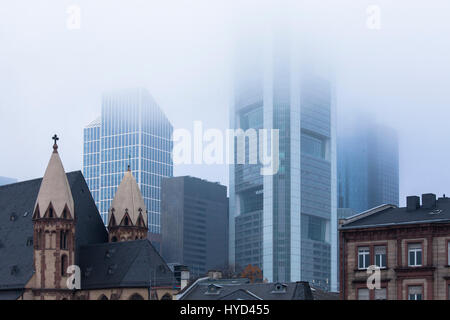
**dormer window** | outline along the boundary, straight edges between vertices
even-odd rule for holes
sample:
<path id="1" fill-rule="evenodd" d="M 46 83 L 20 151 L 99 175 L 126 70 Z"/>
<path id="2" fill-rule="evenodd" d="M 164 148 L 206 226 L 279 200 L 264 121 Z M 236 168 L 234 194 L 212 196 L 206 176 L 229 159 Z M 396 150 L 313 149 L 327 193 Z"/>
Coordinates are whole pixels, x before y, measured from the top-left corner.
<path id="1" fill-rule="evenodd" d="M 49 218 L 53 218 L 53 209 L 51 206 L 49 209 L 49 216 L 48 214 Z"/>
<path id="2" fill-rule="evenodd" d="M 128 217 L 125 217 L 124 224 L 126 226 L 130 225 L 129 224 L 129 221 Z"/>
<path id="3" fill-rule="evenodd" d="M 17 265 L 13 265 L 10 270 L 10 274 L 12 275 L 16 275 L 17 274 L 19 270 Z"/>
<path id="4" fill-rule="evenodd" d="M 67 219 L 67 209 L 64 209 L 62 215 L 63 218 L 66 219 Z"/>
<path id="5" fill-rule="evenodd" d="M 272 293 L 286 293 L 286 287 L 288 287 L 284 284 L 280 283 L 275 283 L 273 289 Z"/>
<path id="6" fill-rule="evenodd" d="M 213 284 L 209 284 L 207 290 L 205 293 L 207 295 L 219 295 L 222 288 L 221 286 Z"/>

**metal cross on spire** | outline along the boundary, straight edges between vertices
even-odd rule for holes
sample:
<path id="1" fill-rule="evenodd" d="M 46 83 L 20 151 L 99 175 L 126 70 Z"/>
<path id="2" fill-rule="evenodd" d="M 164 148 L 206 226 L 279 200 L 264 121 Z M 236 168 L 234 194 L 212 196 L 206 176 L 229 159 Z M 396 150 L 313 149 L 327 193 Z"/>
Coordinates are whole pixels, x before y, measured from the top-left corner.
<path id="1" fill-rule="evenodd" d="M 54 152 L 57 152 L 58 147 L 57 142 L 59 139 L 59 138 L 56 134 L 51 138 L 54 140 L 54 144 L 53 146 Z"/>

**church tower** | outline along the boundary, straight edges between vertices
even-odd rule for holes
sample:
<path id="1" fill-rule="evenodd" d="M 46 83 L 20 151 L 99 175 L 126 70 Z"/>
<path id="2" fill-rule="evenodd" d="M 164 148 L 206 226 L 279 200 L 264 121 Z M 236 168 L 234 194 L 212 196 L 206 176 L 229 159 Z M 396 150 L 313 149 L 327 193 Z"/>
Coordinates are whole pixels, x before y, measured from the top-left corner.
<path id="1" fill-rule="evenodd" d="M 76 218 L 74 206 L 74 202 L 65 171 L 58 153 L 58 147 L 57 142 L 59 139 L 55 134 L 54 139 L 53 151 L 42 181 L 34 208 L 33 218 L 34 238 L 34 254 L 35 280 L 34 284 L 35 294 L 39 295 L 39 290 L 44 288 L 47 296 L 54 292 L 55 298 L 59 299 L 64 298 L 65 293 L 70 294 L 66 284 L 67 276 L 67 267 L 74 264 L 75 256 L 75 230 Z"/>
<path id="2" fill-rule="evenodd" d="M 142 239 L 146 239 L 148 230 L 147 211 L 146 207 L 137 183 L 133 176 L 129 166 L 128 169 L 123 178 L 116 192 L 110 208 L 108 212 L 108 219 L 109 241 L 111 242 L 135 240 Z"/>

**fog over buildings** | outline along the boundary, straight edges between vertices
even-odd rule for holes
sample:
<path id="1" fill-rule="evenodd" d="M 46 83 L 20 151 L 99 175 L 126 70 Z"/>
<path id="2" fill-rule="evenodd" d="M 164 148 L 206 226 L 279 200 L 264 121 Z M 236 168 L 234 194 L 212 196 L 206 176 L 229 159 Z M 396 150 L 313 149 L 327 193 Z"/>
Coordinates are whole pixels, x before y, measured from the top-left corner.
<path id="1" fill-rule="evenodd" d="M 450 193 L 449 138 L 450 97 L 448 90 L 450 83 L 450 45 L 447 40 L 450 34 L 450 2 L 442 0 L 357 1 L 346 0 L 308 1 L 161 1 L 64 0 L 28 1 L 6 1 L 0 8 L 0 147 L 3 155 L 0 159 L 0 175 L 23 180 L 43 176 L 54 132 L 60 136 L 60 152 L 66 171 L 82 170 L 83 127 L 100 114 L 102 92 L 119 88 L 146 87 L 176 128 L 192 129 L 193 120 L 202 120 L 204 128 L 226 129 L 229 125 L 229 109 L 232 92 L 233 53 L 235 49 L 235 36 L 242 30 L 249 30 L 257 37 L 266 37 L 266 23 L 273 17 L 287 17 L 279 12 L 282 7 L 297 28 L 292 29 L 308 42 L 309 53 L 332 64 L 337 96 L 338 116 L 343 117 L 354 109 L 370 113 L 374 119 L 396 129 L 399 137 L 400 153 L 400 204 L 404 204 L 405 195 L 433 192 L 437 194 Z M 191 175 L 228 184 L 228 166 L 187 165 L 174 167 L 174 175 Z M 77 5 L 81 11 L 80 30 L 69 30 L 66 25 L 69 5 Z M 367 28 L 368 6 L 376 4 L 380 13 L 380 29 Z"/>

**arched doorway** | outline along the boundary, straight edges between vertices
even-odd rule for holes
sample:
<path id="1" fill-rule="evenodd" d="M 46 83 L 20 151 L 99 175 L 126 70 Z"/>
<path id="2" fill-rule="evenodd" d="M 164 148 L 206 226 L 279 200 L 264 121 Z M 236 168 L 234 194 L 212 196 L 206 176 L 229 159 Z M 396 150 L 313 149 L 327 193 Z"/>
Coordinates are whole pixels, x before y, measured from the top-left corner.
<path id="1" fill-rule="evenodd" d="M 132 295 L 129 299 L 130 300 L 144 300 L 144 299 L 140 294 L 136 293 Z"/>
<path id="2" fill-rule="evenodd" d="M 161 299 L 162 300 L 173 300 L 172 295 L 168 293 L 167 293 L 163 295 Z"/>

